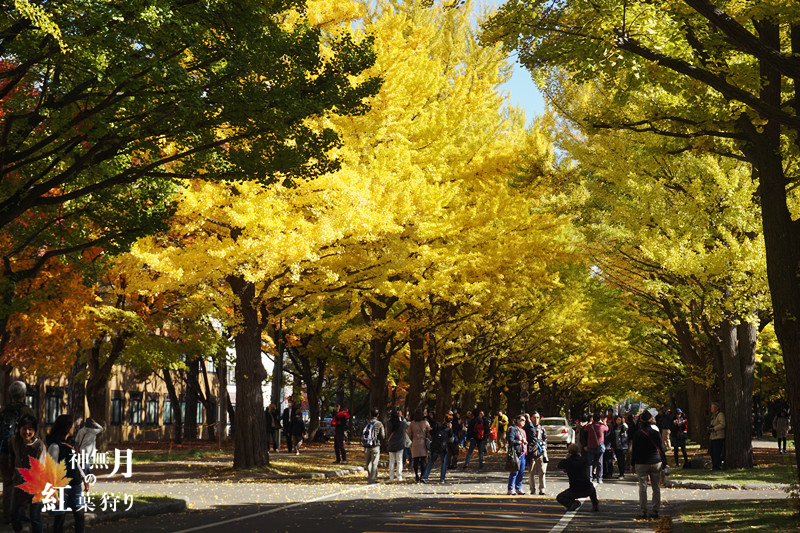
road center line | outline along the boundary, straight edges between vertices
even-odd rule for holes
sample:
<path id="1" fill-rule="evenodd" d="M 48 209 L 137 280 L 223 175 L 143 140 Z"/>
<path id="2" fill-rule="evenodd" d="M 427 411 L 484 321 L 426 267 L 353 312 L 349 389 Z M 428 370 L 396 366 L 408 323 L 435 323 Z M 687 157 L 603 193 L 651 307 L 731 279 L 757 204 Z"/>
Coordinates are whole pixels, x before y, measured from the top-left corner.
<path id="1" fill-rule="evenodd" d="M 324 495 L 304 501 L 298 502 L 267 510 L 235 518 L 219 521 L 204 525 L 180 530 L 173 533 L 186 533 L 203 530 L 227 524 L 241 521 L 260 516 L 268 515 L 292 508 L 334 497 L 351 492 L 364 489 L 364 486 L 357 486 L 352 488 Z"/>
<path id="2" fill-rule="evenodd" d="M 574 511 L 570 511 L 566 512 L 556 525 L 551 529 L 549 533 L 559 533 L 563 532 L 577 512 L 580 507 Z M 585 499 L 581 501 L 581 506 L 585 500 Z"/>

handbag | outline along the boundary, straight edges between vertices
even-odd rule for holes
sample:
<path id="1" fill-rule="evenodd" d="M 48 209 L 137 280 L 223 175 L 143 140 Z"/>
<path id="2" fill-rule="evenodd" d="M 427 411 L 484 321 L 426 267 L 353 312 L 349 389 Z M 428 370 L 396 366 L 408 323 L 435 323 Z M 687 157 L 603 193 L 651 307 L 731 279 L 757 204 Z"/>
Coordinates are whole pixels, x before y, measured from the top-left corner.
<path id="1" fill-rule="evenodd" d="M 505 470 L 509 472 L 515 472 L 519 471 L 520 465 L 519 457 L 515 449 L 514 445 L 509 444 L 508 449 L 505 465 Z"/>

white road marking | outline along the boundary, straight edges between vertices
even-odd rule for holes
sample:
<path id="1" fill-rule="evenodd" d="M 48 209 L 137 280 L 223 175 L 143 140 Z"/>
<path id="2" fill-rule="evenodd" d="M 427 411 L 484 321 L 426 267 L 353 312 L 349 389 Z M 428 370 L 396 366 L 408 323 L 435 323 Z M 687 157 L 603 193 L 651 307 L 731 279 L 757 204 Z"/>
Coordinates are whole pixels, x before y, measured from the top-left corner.
<path id="1" fill-rule="evenodd" d="M 574 511 L 567 511 L 564 515 L 555 526 L 551 529 L 549 533 L 559 533 L 563 532 L 577 512 L 580 508 L 580 507 Z M 582 505 L 585 500 L 580 500 Z"/>

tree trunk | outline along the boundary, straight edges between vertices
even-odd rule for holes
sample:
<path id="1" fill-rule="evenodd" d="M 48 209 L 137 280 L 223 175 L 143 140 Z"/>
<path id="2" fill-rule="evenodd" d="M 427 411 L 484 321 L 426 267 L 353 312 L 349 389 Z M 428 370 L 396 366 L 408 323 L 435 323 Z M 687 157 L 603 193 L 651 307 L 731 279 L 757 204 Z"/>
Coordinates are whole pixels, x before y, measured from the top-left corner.
<path id="1" fill-rule="evenodd" d="M 691 439 L 706 448 L 709 444 L 709 437 L 707 429 L 710 410 L 709 390 L 704 384 L 695 382 L 689 375 L 685 381 L 686 390 L 688 399 L 686 407 L 689 428 L 688 432 Z"/>
<path id="2" fill-rule="evenodd" d="M 425 382 L 425 373 L 426 367 L 425 362 L 424 341 L 424 337 L 421 330 L 415 329 L 410 330 L 409 351 L 410 355 L 408 380 L 409 384 L 409 392 L 406 398 L 406 403 L 405 410 L 413 414 L 416 409 L 424 407 L 426 397 Z"/>
<path id="3" fill-rule="evenodd" d="M 208 428 L 208 440 L 213 441 L 216 439 L 215 429 L 215 425 L 217 421 L 217 402 L 215 402 L 211 391 L 210 382 L 208 377 L 207 364 L 205 360 L 201 359 L 200 362 L 205 388 L 205 394 L 200 398 L 205 408 L 207 416 L 206 424 Z"/>
<path id="4" fill-rule="evenodd" d="M 220 417 L 218 425 L 218 430 L 221 434 L 217 436 L 223 441 L 227 438 L 228 405 L 230 402 L 227 387 L 227 361 L 224 357 L 219 360 L 216 370 L 220 388 L 218 401 L 221 402 Z"/>
<path id="5" fill-rule="evenodd" d="M 449 412 L 452 402 L 452 391 L 455 368 L 452 366 L 443 366 L 440 368 L 439 379 L 437 383 L 436 402 L 435 413 L 437 421 L 443 421 L 445 415 Z"/>
<path id="6" fill-rule="evenodd" d="M 727 468 L 749 468 L 753 466 L 751 431 L 752 399 L 752 363 L 747 364 L 754 355 L 756 327 L 749 324 L 738 326 L 726 321 L 719 328 L 719 334 L 723 368 L 723 390 L 726 426 L 725 433 L 725 464 Z M 749 368 L 749 380 L 743 376 L 743 370 Z M 742 339 L 737 338 L 740 331 L 746 337 Z M 739 351 L 744 348 L 745 354 Z"/>
<path id="7" fill-rule="evenodd" d="M 379 418 L 384 418 L 388 401 L 388 380 L 389 366 L 392 354 L 389 349 L 389 345 L 394 333 L 384 331 L 378 323 L 373 333 L 374 337 L 369 341 L 370 353 L 370 377 L 369 388 L 370 410 L 377 408 L 380 412 Z M 398 299 L 394 297 L 382 299 L 381 304 L 373 302 L 367 302 L 362 308 L 362 316 L 371 324 L 383 322 L 387 317 L 389 310 Z"/>
<path id="8" fill-rule="evenodd" d="M 791 411 L 796 418 L 800 412 L 800 318 L 800 223 L 792 218 L 787 202 L 787 183 L 782 156 L 781 124 L 771 119 L 760 131 L 742 116 L 738 122 L 751 141 L 745 152 L 758 169 L 759 195 L 761 202 L 762 225 L 765 243 L 767 275 L 774 316 L 774 327 L 783 355 Z M 782 76 L 765 61 L 761 61 L 762 88 L 759 97 L 770 106 L 782 106 Z M 778 50 L 782 47 L 780 29 L 775 23 L 760 21 L 758 26 L 759 38 L 763 43 Z M 793 53 L 800 53 L 800 30 L 795 25 L 792 29 L 791 44 Z M 795 446 L 796 461 L 800 465 L 800 447 Z M 800 99 L 794 102 L 796 114 L 800 114 Z M 800 134 L 795 128 L 794 135 Z"/>
<path id="9" fill-rule="evenodd" d="M 198 381 L 199 376 L 198 365 L 198 361 L 195 359 L 187 363 L 188 369 L 185 374 L 186 384 L 185 390 L 186 392 L 186 419 L 184 425 L 184 435 L 187 440 L 195 440 L 198 436 L 198 419 L 197 415 L 198 397 L 198 390 L 199 386 Z"/>
<path id="10" fill-rule="evenodd" d="M 262 330 L 255 299 L 255 286 L 240 276 L 232 275 L 227 278 L 235 296 L 234 310 L 237 317 L 243 320 L 236 330 L 234 339 L 236 356 L 235 376 L 236 382 L 236 423 L 234 427 L 234 469 L 242 469 L 267 466 L 268 454 L 261 383 L 267 378 L 261 359 L 261 334 Z"/>
<path id="11" fill-rule="evenodd" d="M 86 397 L 85 382 L 81 380 L 76 380 L 76 376 L 86 368 L 86 361 L 81 361 L 80 350 L 76 354 L 76 359 L 70 370 L 67 389 L 68 393 L 67 400 L 67 411 L 72 415 L 75 420 L 85 418 L 85 403 Z"/>
<path id="12" fill-rule="evenodd" d="M 172 377 L 171 369 L 165 368 L 162 371 L 162 375 L 170 400 L 172 412 L 173 426 L 173 442 L 176 444 L 181 444 L 183 440 L 183 417 L 180 405 L 180 399 L 177 394 Z"/>
<path id="13" fill-rule="evenodd" d="M 276 347 L 276 351 L 275 362 L 273 368 L 272 379 L 271 402 L 279 409 L 282 407 L 283 395 L 284 352 L 283 333 L 283 321 L 280 317 L 278 320 L 278 329 L 272 328 L 273 336 L 273 341 Z"/>
<path id="14" fill-rule="evenodd" d="M 462 378 L 464 385 L 464 389 L 462 395 L 462 405 L 464 410 L 473 411 L 477 408 L 476 401 L 476 396 L 474 390 L 477 372 L 475 363 L 468 361 L 463 363 L 462 367 Z"/>

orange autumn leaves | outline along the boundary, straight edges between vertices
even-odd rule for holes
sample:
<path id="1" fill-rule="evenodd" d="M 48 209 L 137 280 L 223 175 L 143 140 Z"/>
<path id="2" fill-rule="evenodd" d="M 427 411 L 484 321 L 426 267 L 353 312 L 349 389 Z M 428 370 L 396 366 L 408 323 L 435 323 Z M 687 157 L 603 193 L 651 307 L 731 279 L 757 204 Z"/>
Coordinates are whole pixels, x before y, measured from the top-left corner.
<path id="1" fill-rule="evenodd" d="M 43 497 L 43 491 L 49 489 L 48 484 L 53 488 L 64 487 L 69 484 L 69 479 L 66 474 L 66 465 L 64 460 L 56 464 L 52 458 L 47 454 L 44 464 L 35 458 L 30 457 L 31 469 L 18 469 L 25 482 L 17 487 L 33 495 L 33 504 L 41 501 Z"/>

